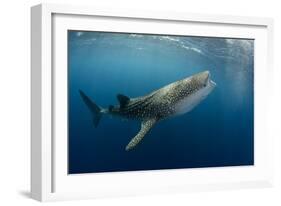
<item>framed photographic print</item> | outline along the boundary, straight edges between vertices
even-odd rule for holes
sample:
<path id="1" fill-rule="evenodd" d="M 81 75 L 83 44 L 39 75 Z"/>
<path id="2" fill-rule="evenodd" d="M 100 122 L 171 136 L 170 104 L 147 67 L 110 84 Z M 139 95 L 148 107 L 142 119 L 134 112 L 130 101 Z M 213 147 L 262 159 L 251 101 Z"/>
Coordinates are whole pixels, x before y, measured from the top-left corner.
<path id="1" fill-rule="evenodd" d="M 272 20 L 267 18 L 202 15 L 179 13 L 159 13 L 140 11 L 128 11 L 48 4 L 42 4 L 31 8 L 32 68 L 32 110 L 31 193 L 33 198 L 42 201 L 99 197 L 166 192 L 189 191 L 272 186 L 272 138 L 267 127 L 267 111 L 270 98 L 268 92 L 272 75 Z"/>

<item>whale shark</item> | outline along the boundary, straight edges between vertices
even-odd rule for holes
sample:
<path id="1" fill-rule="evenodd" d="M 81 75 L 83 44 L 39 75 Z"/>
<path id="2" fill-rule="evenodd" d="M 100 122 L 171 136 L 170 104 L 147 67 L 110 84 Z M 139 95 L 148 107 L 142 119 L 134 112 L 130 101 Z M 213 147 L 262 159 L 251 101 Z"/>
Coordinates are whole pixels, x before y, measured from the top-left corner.
<path id="1" fill-rule="evenodd" d="M 172 117 L 184 114 L 191 111 L 196 106 L 210 94 L 217 84 L 211 80 L 209 71 L 204 71 L 169 84 L 146 95 L 134 98 L 130 98 L 122 94 L 118 94 L 117 97 L 120 105 L 111 105 L 107 108 L 103 108 L 99 106 L 86 95 L 83 91 L 79 90 L 80 96 L 90 111 L 92 116 L 94 126 L 97 127 L 102 116 L 105 115 L 110 115 L 128 119 L 140 120 L 141 124 L 141 127 L 138 133 L 131 140 L 125 148 L 127 151 L 135 148 L 153 127 L 157 123 L 162 120 Z"/>

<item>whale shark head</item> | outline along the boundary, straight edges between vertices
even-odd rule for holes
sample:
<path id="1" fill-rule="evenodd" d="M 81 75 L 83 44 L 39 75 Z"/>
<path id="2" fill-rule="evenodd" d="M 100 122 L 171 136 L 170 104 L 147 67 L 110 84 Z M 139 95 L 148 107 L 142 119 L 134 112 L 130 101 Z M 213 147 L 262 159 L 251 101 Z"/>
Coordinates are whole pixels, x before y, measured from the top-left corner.
<path id="1" fill-rule="evenodd" d="M 178 86 L 176 87 L 176 91 L 179 95 L 181 97 L 177 100 L 179 100 L 176 105 L 176 114 L 182 114 L 190 111 L 191 110 L 203 100 L 212 92 L 216 85 L 216 83 L 211 80 L 211 76 L 209 71 L 205 71 L 182 80 L 178 82 Z"/>
<path id="2" fill-rule="evenodd" d="M 191 77 L 191 81 L 194 81 L 194 83 L 197 87 L 196 89 L 197 91 L 195 92 L 202 92 L 206 94 L 207 95 L 215 88 L 216 84 L 216 83 L 211 80 L 211 76 L 209 70 L 202 72 L 195 75 Z"/>

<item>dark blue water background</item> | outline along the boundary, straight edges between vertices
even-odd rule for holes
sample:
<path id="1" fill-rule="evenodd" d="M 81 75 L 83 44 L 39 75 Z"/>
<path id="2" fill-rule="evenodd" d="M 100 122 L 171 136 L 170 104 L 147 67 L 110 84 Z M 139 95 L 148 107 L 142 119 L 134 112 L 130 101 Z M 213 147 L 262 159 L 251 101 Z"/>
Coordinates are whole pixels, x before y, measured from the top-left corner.
<path id="1" fill-rule="evenodd" d="M 254 161 L 253 106 L 253 83 L 254 67 L 253 63 L 254 40 L 217 38 L 168 36 L 94 32 L 68 31 L 68 71 L 69 79 L 68 83 L 69 95 L 69 137 L 68 142 L 69 174 L 117 171 L 125 171 L 205 167 L 228 166 L 253 165 Z M 173 82 L 205 70 L 209 70 L 212 78 L 217 84 L 215 90 L 191 112 L 180 116 L 159 122 L 136 148 L 131 151 L 125 151 L 125 147 L 128 143 L 139 131 L 140 125 L 138 121 L 128 121 L 108 116 L 103 116 L 97 129 L 93 127 L 91 114 L 79 95 L 80 88 L 100 106 L 107 107 L 111 104 L 118 104 L 116 94 L 124 94 L 130 97 L 140 96 Z"/>

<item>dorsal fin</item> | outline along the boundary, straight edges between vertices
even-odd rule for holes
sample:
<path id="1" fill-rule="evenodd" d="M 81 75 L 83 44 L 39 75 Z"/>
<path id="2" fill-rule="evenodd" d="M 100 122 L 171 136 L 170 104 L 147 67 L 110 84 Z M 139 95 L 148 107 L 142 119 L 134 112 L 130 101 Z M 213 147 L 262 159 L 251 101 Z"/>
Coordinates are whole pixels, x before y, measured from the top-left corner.
<path id="1" fill-rule="evenodd" d="M 120 94 L 118 94 L 117 97 L 118 100 L 120 105 L 120 108 L 122 108 L 128 104 L 130 100 L 130 98 L 124 95 Z"/>
<path id="2" fill-rule="evenodd" d="M 109 105 L 108 110 L 111 111 L 113 110 L 114 106 L 113 105 Z"/>

